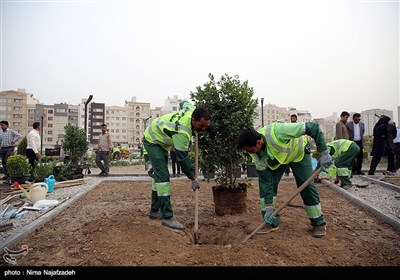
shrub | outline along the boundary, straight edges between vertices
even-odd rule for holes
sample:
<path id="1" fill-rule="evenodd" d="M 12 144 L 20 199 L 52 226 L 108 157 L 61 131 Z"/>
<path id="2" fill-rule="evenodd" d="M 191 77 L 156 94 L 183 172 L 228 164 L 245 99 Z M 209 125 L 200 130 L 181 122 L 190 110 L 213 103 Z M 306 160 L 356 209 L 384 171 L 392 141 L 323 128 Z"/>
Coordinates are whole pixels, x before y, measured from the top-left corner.
<path id="1" fill-rule="evenodd" d="M 16 155 L 9 156 L 6 163 L 8 174 L 11 176 L 30 176 L 30 173 L 31 167 L 26 156 L 18 154 Z"/>
<path id="2" fill-rule="evenodd" d="M 50 177 L 48 176 L 53 175 L 53 164 L 49 163 L 50 164 L 44 164 L 40 163 L 42 164 L 37 164 L 33 170 L 33 178 L 35 182 L 43 182 L 45 178 Z"/>
<path id="3" fill-rule="evenodd" d="M 253 119 L 257 116 L 256 109 L 258 101 L 256 99 L 252 99 L 254 92 L 253 88 L 248 85 L 248 81 L 241 83 L 237 75 L 232 78 L 226 74 L 221 77 L 220 81 L 216 82 L 213 75 L 209 74 L 210 81 L 202 86 L 196 87 L 197 92 L 191 92 L 191 98 L 195 103 L 197 107 L 205 107 L 210 113 L 212 118 L 210 126 L 205 133 L 199 134 L 199 147 L 202 156 L 201 165 L 206 170 L 211 167 L 215 167 L 217 174 L 217 181 L 223 186 L 236 186 L 235 182 L 236 178 L 234 175 L 243 162 L 244 158 L 242 154 L 244 152 L 236 150 L 236 143 L 237 137 L 242 128 L 253 127 Z"/>

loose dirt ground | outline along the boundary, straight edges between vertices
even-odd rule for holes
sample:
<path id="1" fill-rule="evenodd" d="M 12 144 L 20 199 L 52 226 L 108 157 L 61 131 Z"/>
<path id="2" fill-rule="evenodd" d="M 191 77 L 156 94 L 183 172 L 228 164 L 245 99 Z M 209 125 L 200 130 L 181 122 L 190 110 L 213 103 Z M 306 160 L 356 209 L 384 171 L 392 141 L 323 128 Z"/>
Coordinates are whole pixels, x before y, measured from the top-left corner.
<path id="1" fill-rule="evenodd" d="M 324 213 L 328 223 L 326 236 L 318 239 L 311 236 L 311 229 L 300 198 L 296 197 L 281 213 L 280 230 L 266 235 L 257 235 L 241 245 L 238 240 L 249 234 L 262 223 L 259 207 L 257 179 L 252 181 L 254 187 L 248 190 L 247 204 L 249 209 L 242 215 L 215 216 L 211 187 L 216 183 L 202 182 L 199 197 L 199 233 L 203 244 L 197 246 L 192 242 L 194 222 L 194 197 L 189 179 L 172 179 L 172 200 L 175 216 L 186 227 L 184 231 L 174 230 L 161 225 L 161 220 L 150 220 L 148 216 L 151 188 L 149 182 L 104 183 L 96 188 L 53 220 L 39 229 L 13 248 L 15 250 L 25 244 L 31 249 L 27 255 L 18 257 L 18 265 L 25 266 L 395 266 L 400 267 L 400 232 L 389 225 L 381 222 L 368 212 L 350 202 L 337 193 L 322 184 L 318 184 Z M 284 202 L 295 189 L 294 179 L 285 180 L 280 183 L 278 197 L 278 204 Z"/>

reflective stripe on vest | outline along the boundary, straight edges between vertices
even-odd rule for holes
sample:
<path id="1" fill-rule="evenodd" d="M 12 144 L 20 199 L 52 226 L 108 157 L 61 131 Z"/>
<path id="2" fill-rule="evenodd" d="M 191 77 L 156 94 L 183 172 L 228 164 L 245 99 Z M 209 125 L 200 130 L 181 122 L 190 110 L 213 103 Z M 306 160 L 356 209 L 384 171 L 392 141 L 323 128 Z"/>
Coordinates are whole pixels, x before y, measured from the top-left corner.
<path id="1" fill-rule="evenodd" d="M 307 143 L 307 139 L 304 135 L 297 138 L 290 139 L 287 143 L 283 143 L 278 140 L 274 132 L 275 122 L 266 128 L 262 128 L 257 131 L 265 136 L 266 142 L 267 152 L 271 157 L 276 159 L 279 163 L 274 166 L 270 166 L 266 160 L 259 158 L 257 154 L 250 154 L 254 161 L 256 165 L 256 170 L 263 170 L 267 167 L 273 170 L 277 169 L 281 164 L 287 164 L 291 162 L 297 162 L 303 159 L 304 155 L 304 148 Z"/>
<path id="2" fill-rule="evenodd" d="M 337 158 L 338 157 L 343 153 L 347 151 L 350 146 L 350 145 L 354 142 L 349 140 L 343 139 L 338 139 L 340 140 L 335 140 L 331 142 L 327 143 L 327 145 L 334 148 L 334 152 L 335 151 L 333 156 Z"/>
<path id="3" fill-rule="evenodd" d="M 164 129 L 171 131 L 176 131 L 180 133 L 186 134 L 190 142 L 191 137 L 192 133 L 191 126 L 191 117 L 193 112 L 192 108 L 188 109 L 175 113 L 167 114 L 154 120 L 149 127 L 145 130 L 144 136 L 148 142 L 155 144 L 158 144 L 168 150 L 173 147 L 173 143 L 172 138 L 164 133 Z"/>

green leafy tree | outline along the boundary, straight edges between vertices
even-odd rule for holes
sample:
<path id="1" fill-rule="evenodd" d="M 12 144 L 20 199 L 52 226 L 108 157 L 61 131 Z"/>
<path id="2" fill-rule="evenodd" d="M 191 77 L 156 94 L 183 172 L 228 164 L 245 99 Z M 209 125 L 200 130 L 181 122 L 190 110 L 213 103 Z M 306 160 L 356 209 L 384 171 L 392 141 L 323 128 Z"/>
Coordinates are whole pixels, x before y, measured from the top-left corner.
<path id="1" fill-rule="evenodd" d="M 222 75 L 219 81 L 215 81 L 214 76 L 209 74 L 209 81 L 202 86 L 196 87 L 197 92 L 191 92 L 191 98 L 197 106 L 205 107 L 210 113 L 212 117 L 211 125 L 204 134 L 199 135 L 199 148 L 203 157 L 201 161 L 205 169 L 209 170 L 215 168 L 217 181 L 223 186 L 232 187 L 236 187 L 235 180 L 236 182 L 235 172 L 243 162 L 245 158 L 242 152 L 236 149 L 236 140 L 239 133 L 244 127 L 252 127 L 254 118 L 257 116 L 256 108 L 258 103 L 258 99 L 252 99 L 254 92 L 253 88 L 249 86 L 248 81 L 241 83 L 238 74 L 231 78 L 228 74 Z"/>
<path id="2" fill-rule="evenodd" d="M 17 154 L 22 155 L 26 155 L 27 141 L 27 136 L 24 136 L 20 142 L 17 148 Z"/>
<path id="3" fill-rule="evenodd" d="M 69 124 L 64 126 L 65 134 L 63 142 L 62 147 L 67 155 L 69 156 L 70 160 L 73 165 L 77 165 L 80 160 L 82 160 L 83 156 L 88 148 L 88 141 L 86 140 L 86 136 L 84 130 L 74 125 Z"/>

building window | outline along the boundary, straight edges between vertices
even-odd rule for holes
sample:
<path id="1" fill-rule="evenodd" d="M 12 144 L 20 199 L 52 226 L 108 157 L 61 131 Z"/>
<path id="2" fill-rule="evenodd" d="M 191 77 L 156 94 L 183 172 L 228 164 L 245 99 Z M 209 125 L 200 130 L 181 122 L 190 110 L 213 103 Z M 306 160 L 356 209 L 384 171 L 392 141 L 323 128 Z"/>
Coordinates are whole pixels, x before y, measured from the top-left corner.
<path id="1" fill-rule="evenodd" d="M 13 99 L 14 103 L 21 103 L 24 101 L 21 99 L 14 99 L 14 101 Z"/>
<path id="2" fill-rule="evenodd" d="M 48 127 L 51 128 L 53 127 L 53 124 L 48 124 Z"/>
<path id="3" fill-rule="evenodd" d="M 22 118 L 22 114 L 13 114 L 13 118 Z"/>
<path id="4" fill-rule="evenodd" d="M 48 117 L 47 119 L 50 121 L 54 120 L 53 119 L 53 117 Z"/>

